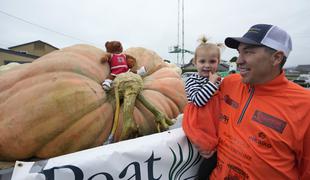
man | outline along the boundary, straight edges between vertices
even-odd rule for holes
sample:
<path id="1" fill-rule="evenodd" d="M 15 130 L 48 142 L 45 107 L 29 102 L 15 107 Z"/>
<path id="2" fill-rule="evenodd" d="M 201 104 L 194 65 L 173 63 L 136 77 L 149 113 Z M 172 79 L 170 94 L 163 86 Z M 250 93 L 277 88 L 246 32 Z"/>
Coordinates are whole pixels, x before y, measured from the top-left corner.
<path id="1" fill-rule="evenodd" d="M 242 37 L 238 38 L 230 37 L 225 40 L 226 46 L 235 49 L 240 53 L 236 63 L 241 74 L 233 74 L 223 79 L 220 89 L 219 99 L 211 99 L 206 107 L 211 109 L 213 103 L 216 107 L 216 101 L 220 102 L 219 128 L 218 137 L 219 135 L 217 151 L 218 159 L 217 165 L 209 179 L 310 179 L 310 91 L 303 88 L 287 79 L 282 68 L 292 48 L 292 44 L 290 36 L 283 30 L 276 26 L 264 24 L 258 24 L 251 27 L 247 33 Z M 187 126 L 185 132 L 190 139 L 205 136 L 202 134 L 193 136 L 195 130 L 201 130 L 201 127 L 195 126 L 195 123 L 188 123 L 184 122 L 182 126 Z M 214 114 L 217 113 L 215 109 Z"/>

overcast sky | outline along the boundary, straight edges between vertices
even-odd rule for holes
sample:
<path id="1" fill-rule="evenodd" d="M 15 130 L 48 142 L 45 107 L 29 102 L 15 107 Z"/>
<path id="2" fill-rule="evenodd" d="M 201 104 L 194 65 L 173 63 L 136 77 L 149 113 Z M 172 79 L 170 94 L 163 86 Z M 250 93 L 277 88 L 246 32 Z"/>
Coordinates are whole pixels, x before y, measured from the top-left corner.
<path id="1" fill-rule="evenodd" d="M 0 0 L 0 47 L 5 48 L 34 41 L 41 40 L 59 48 L 70 46 L 76 44 L 85 43 L 104 49 L 104 43 L 109 40 L 120 40 L 125 48 L 141 46 L 157 52 L 162 58 L 177 62 L 177 55 L 168 53 L 170 47 L 176 45 L 178 40 L 178 0 L 44 0 Z M 193 51 L 198 44 L 197 39 L 205 34 L 211 42 L 222 43 L 227 36 L 241 36 L 248 30 L 251 25 L 261 23 L 274 24 L 285 30 L 291 35 L 293 43 L 293 50 L 288 59 L 286 67 L 294 66 L 302 64 L 310 64 L 310 0 L 204 0 L 184 0 L 184 37 L 185 49 Z M 234 50 L 226 48 L 221 58 L 227 60 L 238 54 Z M 189 61 L 192 55 L 186 53 L 185 64 Z M 181 20 L 180 22 L 180 36 L 181 34 Z"/>

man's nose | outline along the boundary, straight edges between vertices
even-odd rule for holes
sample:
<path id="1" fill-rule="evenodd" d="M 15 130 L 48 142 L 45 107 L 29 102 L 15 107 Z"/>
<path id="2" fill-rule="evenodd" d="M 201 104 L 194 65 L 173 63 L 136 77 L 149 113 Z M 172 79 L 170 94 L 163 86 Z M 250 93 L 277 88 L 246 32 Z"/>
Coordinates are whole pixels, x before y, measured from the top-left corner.
<path id="1" fill-rule="evenodd" d="M 242 55 L 240 53 L 238 57 L 237 56 L 236 64 L 240 64 L 244 63 L 244 59 Z"/>

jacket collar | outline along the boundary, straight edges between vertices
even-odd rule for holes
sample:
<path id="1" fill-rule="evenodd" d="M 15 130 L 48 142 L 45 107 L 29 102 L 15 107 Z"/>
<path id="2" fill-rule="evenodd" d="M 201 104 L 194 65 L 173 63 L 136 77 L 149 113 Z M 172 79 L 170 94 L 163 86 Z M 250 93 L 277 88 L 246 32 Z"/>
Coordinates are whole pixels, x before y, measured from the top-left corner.
<path id="1" fill-rule="evenodd" d="M 289 82 L 289 81 L 286 77 L 284 71 L 282 71 L 280 75 L 279 75 L 274 79 L 268 82 L 263 84 L 259 84 L 250 86 L 247 84 L 247 87 L 254 87 L 255 91 L 255 94 L 261 95 L 273 93 L 278 92 L 284 89 L 286 89 Z"/>

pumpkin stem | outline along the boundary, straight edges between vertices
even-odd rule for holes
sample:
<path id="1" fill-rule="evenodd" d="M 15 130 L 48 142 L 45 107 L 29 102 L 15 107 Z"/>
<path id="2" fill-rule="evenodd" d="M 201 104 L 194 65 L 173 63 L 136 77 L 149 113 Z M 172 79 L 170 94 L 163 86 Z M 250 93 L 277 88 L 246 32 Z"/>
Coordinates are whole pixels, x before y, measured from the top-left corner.
<path id="1" fill-rule="evenodd" d="M 148 101 L 142 94 L 138 94 L 138 100 L 150 111 L 154 114 L 157 125 L 157 131 L 160 132 L 169 129 L 169 126 L 174 124 L 173 120 L 172 120 L 165 115 L 165 114 L 160 111 L 154 106 L 149 102 Z"/>
<path id="2" fill-rule="evenodd" d="M 108 144 L 113 143 L 114 136 L 119 122 L 119 118 L 120 106 L 120 99 L 118 86 L 117 85 L 114 89 L 116 105 L 115 108 L 114 120 L 113 122 L 112 129 L 108 138 L 104 143 L 104 144 Z"/>
<path id="3" fill-rule="evenodd" d="M 133 118 L 133 113 L 135 105 L 136 98 L 137 96 L 143 88 L 143 83 L 142 78 L 138 75 L 131 72 L 126 72 L 128 73 L 123 73 L 118 75 L 113 81 L 113 85 L 115 89 L 115 95 L 119 94 L 120 98 L 123 98 L 123 102 L 122 106 L 123 110 L 123 115 L 122 128 L 120 138 L 119 140 L 122 140 L 130 138 L 135 137 L 138 135 L 138 129 L 136 124 Z M 118 120 L 119 111 L 115 111 L 115 118 L 117 117 Z M 115 96 L 116 100 L 118 101 L 119 97 Z M 114 124 L 119 122 L 114 120 Z M 115 132 L 117 128 L 118 127 L 116 127 Z"/>
<path id="4" fill-rule="evenodd" d="M 138 133 L 138 129 L 136 124 L 133 118 L 133 114 L 135 102 L 137 96 L 136 92 L 134 92 L 130 90 L 126 91 L 125 91 L 124 97 L 123 108 L 123 126 L 121 135 L 120 139 L 122 140 L 136 137 Z"/>
<path id="5" fill-rule="evenodd" d="M 133 114 L 135 105 L 135 102 L 137 98 L 149 111 L 153 113 L 155 117 L 155 121 L 157 125 L 157 133 L 168 129 L 170 125 L 174 125 L 174 121 L 169 118 L 163 113 L 160 111 L 153 105 L 140 93 L 143 88 L 143 83 L 142 79 L 139 75 L 129 72 L 120 74 L 114 79 L 113 83 L 114 93 L 115 93 L 116 107 L 114 118 L 113 126 L 109 138 L 108 136 L 107 142 L 110 143 L 114 140 L 118 141 L 121 140 L 137 137 L 139 133 L 138 127 L 133 118 Z M 119 122 L 120 104 L 120 99 L 123 99 L 123 105 L 122 103 L 123 113 L 123 118 L 122 122 Z M 119 139 L 114 137 L 116 131 L 119 123 L 122 123 L 121 129 L 121 133 Z"/>

